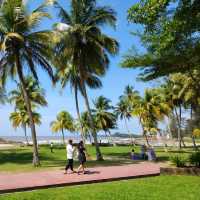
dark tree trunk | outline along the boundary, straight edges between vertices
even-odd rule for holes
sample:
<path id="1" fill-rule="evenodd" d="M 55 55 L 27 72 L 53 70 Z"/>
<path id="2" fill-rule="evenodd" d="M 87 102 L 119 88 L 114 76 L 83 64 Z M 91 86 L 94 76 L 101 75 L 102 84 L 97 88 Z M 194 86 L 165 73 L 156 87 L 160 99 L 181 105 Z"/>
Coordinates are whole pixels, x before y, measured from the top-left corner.
<path id="1" fill-rule="evenodd" d="M 35 127 L 32 111 L 31 104 L 26 88 L 26 86 L 22 69 L 21 62 L 20 64 L 19 52 L 17 52 L 16 59 L 16 63 L 17 73 L 19 77 L 20 83 L 21 81 L 23 94 L 24 99 L 28 114 L 30 122 L 31 134 L 32 134 L 33 146 L 33 164 L 34 166 L 38 166 L 40 165 L 39 156 L 37 141 L 37 137 Z"/>
<path id="2" fill-rule="evenodd" d="M 96 159 L 99 161 L 103 160 L 103 159 L 99 146 L 98 142 L 97 135 L 95 128 L 94 121 L 92 116 L 90 107 L 88 98 L 87 94 L 84 80 L 82 74 L 81 75 L 81 83 L 82 81 L 81 86 L 83 91 L 83 95 L 85 102 L 89 117 L 89 121 L 91 128 L 91 130 L 94 141 L 96 152 Z"/>
<path id="3" fill-rule="evenodd" d="M 85 140 L 83 128 L 81 120 L 80 112 L 79 108 L 78 97 L 78 91 L 76 87 L 74 87 L 75 100 L 76 104 L 76 110 L 78 118 L 80 125 L 81 130 L 80 130 L 81 132 L 81 136 L 82 140 L 84 143 L 85 145 Z"/>
<path id="4" fill-rule="evenodd" d="M 64 131 L 62 127 L 61 133 L 62 131 L 62 135 L 63 145 L 67 144 L 65 142 L 65 140 Z"/>

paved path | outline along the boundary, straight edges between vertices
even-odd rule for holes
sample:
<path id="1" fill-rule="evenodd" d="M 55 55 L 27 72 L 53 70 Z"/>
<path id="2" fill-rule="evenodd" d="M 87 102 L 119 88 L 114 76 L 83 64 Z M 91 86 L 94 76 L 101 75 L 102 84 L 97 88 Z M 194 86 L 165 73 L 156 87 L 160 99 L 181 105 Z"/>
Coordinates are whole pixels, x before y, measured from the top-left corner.
<path id="1" fill-rule="evenodd" d="M 86 184 L 90 183 L 103 182 L 119 180 L 135 178 L 151 176 L 155 176 L 160 174 L 160 169 L 159 165 L 151 163 L 142 163 L 138 164 L 133 164 L 125 166 L 100 167 L 92 168 L 87 168 L 87 174 L 83 175 L 71 174 L 65 174 L 60 170 L 44 171 L 24 173 L 10 174 L 12 173 L 0 173 L 0 194 L 3 193 L 21 191 L 38 189 L 45 188 L 62 186 L 75 185 Z"/>

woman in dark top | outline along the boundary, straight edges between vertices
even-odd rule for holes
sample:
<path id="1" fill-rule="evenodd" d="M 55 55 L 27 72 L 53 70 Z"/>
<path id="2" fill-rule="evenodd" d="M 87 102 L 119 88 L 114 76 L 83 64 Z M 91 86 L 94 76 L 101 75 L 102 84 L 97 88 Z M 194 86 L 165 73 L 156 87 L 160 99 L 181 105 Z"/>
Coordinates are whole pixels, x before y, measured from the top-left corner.
<path id="1" fill-rule="evenodd" d="M 85 169 L 86 155 L 85 154 L 86 150 L 84 146 L 83 141 L 80 141 L 79 145 L 78 143 L 78 158 L 80 165 L 77 171 L 78 175 L 81 169 L 82 169 L 83 174 L 85 174 Z"/>

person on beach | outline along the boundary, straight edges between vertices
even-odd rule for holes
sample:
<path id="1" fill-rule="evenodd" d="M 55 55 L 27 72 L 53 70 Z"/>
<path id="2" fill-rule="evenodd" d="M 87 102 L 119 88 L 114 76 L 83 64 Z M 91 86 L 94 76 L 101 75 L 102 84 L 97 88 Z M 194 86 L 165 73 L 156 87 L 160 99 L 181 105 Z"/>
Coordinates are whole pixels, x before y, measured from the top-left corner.
<path id="1" fill-rule="evenodd" d="M 73 141 L 71 140 L 69 140 L 67 146 L 66 145 L 67 157 L 67 164 L 65 168 L 65 173 L 66 175 L 69 168 L 70 168 L 73 173 L 75 173 L 74 169 L 73 168 L 73 160 L 75 148 L 73 146 Z"/>
<path id="2" fill-rule="evenodd" d="M 85 167 L 86 157 L 86 153 L 85 155 L 86 150 L 84 146 L 83 141 L 79 141 L 81 142 L 79 143 L 77 148 L 78 152 L 78 158 L 80 165 L 78 168 L 77 172 L 79 175 L 80 171 L 81 169 L 82 171 L 82 173 L 85 174 Z"/>

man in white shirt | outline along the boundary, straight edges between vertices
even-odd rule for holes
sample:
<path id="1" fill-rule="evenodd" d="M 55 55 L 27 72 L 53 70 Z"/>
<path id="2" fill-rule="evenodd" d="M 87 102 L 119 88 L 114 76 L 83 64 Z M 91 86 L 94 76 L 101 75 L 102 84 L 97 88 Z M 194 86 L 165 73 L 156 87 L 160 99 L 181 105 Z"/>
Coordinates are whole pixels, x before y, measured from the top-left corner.
<path id="1" fill-rule="evenodd" d="M 75 148 L 73 146 L 73 142 L 74 141 L 70 140 L 69 139 L 68 144 L 66 147 L 67 155 L 67 160 L 68 160 L 67 164 L 65 168 L 65 173 L 66 175 L 69 168 L 70 168 L 72 172 L 76 173 L 75 172 L 73 168 L 73 159 Z"/>

